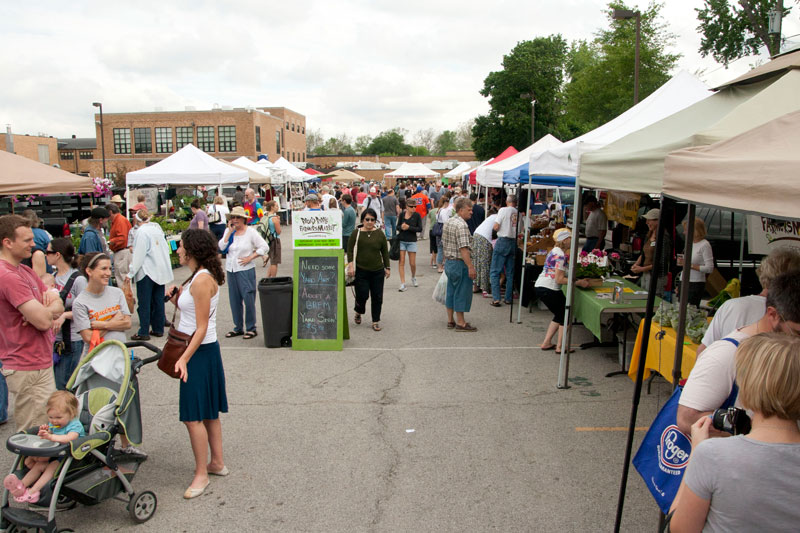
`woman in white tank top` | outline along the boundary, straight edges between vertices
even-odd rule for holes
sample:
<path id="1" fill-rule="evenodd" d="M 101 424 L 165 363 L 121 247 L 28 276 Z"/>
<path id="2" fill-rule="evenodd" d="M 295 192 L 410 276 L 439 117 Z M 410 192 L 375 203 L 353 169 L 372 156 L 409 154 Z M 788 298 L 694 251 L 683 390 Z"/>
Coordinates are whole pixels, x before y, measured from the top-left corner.
<path id="1" fill-rule="evenodd" d="M 218 414 L 228 410 L 225 386 L 225 379 L 220 350 L 216 332 L 216 314 L 219 295 L 219 287 L 224 281 L 224 273 L 217 252 L 217 244 L 212 234 L 206 230 L 188 230 L 183 233 L 178 253 L 181 264 L 189 267 L 194 274 L 180 287 L 170 287 L 171 300 L 182 312 L 176 328 L 183 333 L 192 334 L 192 340 L 174 367 L 180 376 L 179 412 L 181 421 L 187 426 L 196 465 L 193 479 L 183 498 L 190 499 L 201 495 L 209 483 L 209 475 L 223 476 L 229 474 L 223 459 L 221 425 Z M 207 464 L 207 455 L 210 447 L 211 460 Z"/>

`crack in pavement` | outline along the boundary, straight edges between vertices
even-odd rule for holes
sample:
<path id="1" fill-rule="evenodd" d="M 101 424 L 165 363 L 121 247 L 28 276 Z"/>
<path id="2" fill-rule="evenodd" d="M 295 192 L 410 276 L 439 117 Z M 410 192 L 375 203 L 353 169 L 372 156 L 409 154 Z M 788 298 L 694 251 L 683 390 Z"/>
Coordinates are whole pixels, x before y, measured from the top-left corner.
<path id="1" fill-rule="evenodd" d="M 345 375 L 358 369 L 366 365 L 380 357 L 386 354 L 391 352 L 385 350 L 380 352 L 374 356 L 366 360 L 351 368 L 335 374 L 330 375 L 319 382 L 310 386 L 314 389 L 318 389 L 321 388 L 331 380 L 341 376 Z"/>
<path id="2" fill-rule="evenodd" d="M 387 407 L 397 403 L 397 399 L 392 397 L 392 393 L 398 389 L 406 372 L 406 365 L 401 358 L 395 355 L 394 357 L 400 364 L 400 368 L 393 383 L 382 390 L 381 397 L 373 402 L 378 406 L 377 422 L 379 427 L 378 437 L 389 451 L 390 455 L 390 460 L 385 473 L 378 477 L 384 481 L 383 493 L 378 495 L 374 504 L 374 516 L 370 523 L 370 530 L 375 531 L 383 518 L 384 512 L 384 504 L 394 496 L 394 482 L 400 463 L 400 452 L 393 444 L 388 432 L 388 425 L 386 411 Z"/>

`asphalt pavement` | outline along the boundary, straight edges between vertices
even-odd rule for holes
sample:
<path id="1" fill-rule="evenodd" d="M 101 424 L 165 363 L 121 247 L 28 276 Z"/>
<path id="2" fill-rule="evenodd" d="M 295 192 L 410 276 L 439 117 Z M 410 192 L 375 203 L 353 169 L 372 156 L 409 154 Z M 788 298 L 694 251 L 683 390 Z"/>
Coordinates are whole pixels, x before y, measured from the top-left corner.
<path id="1" fill-rule="evenodd" d="M 188 502 L 181 497 L 192 478 L 193 460 L 187 433 L 178 419 L 178 384 L 150 364 L 139 376 L 145 438 L 142 448 L 150 455 L 133 481 L 134 489 L 155 491 L 159 506 L 151 521 L 136 526 L 129 517 L 123 502 L 114 500 L 58 513 L 58 526 L 85 532 L 131 531 L 297 531 L 314 532 L 609 531 L 614 523 L 633 388 L 628 376 L 604 377 L 619 366 L 615 348 L 578 349 L 570 358 L 570 389 L 557 390 L 558 354 L 538 349 L 551 316 L 547 311 L 522 312 L 521 323 L 509 322 L 509 307 L 494 308 L 478 294 L 467 319 L 480 330 L 475 333 L 447 331 L 444 307 L 430 298 L 439 275 L 429 267 L 429 254 L 419 254 L 418 286 L 400 294 L 396 261 L 385 289 L 381 332 L 372 332 L 368 314 L 361 325 L 352 324 L 352 294 L 347 290 L 351 338 L 340 353 L 265 348 L 260 307 L 257 303 L 259 336 L 251 340 L 223 338 L 232 325 L 226 287 L 221 287 L 217 329 L 222 348 L 230 411 L 222 416 L 225 460 L 231 475 L 214 478 L 203 496 Z M 638 475 L 631 470 L 622 531 L 651 531 L 657 528 L 658 510 Z M 655 381 L 651 395 L 643 394 L 637 426 L 647 426 L 670 393 L 667 383 Z M 291 275 L 292 251 L 287 227 L 279 276 Z M 573 336 L 576 343 L 590 340 L 591 333 L 578 326 Z M 184 267 L 174 272 L 181 282 L 189 273 Z M 2 439 L 11 435 L 9 423 L 0 429 Z M 644 434 L 637 431 L 634 451 Z M 134 313 L 133 333 L 139 323 Z"/>

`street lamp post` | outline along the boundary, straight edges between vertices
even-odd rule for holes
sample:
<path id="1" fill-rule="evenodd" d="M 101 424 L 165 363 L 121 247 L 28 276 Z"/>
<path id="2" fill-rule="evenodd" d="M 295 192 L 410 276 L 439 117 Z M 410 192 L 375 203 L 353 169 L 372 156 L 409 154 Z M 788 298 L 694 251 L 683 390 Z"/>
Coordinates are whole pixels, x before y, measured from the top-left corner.
<path id="1" fill-rule="evenodd" d="M 101 102 L 93 102 L 93 106 L 99 108 L 100 120 L 101 146 L 102 162 L 103 174 L 103 178 L 107 178 L 106 169 L 106 160 L 105 153 L 104 134 L 103 111 Z"/>
<path id="2" fill-rule="evenodd" d="M 531 99 L 531 144 L 535 143 L 535 130 L 534 132 L 535 124 L 535 104 L 536 102 L 534 94 L 532 92 L 528 93 L 519 94 L 521 99 Z"/>
<path id="3" fill-rule="evenodd" d="M 635 11 L 624 9 L 614 9 L 612 18 L 615 20 L 621 20 L 636 19 L 636 32 L 634 68 L 634 105 L 638 104 L 639 100 L 639 79 L 640 57 L 641 27 L 641 15 L 640 11 Z"/>

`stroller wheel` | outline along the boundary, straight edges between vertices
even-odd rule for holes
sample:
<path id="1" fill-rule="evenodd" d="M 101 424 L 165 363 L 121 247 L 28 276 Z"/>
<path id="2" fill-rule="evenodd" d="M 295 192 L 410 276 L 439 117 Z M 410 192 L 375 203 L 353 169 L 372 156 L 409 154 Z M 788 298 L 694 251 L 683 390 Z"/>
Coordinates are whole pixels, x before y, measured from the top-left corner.
<path id="1" fill-rule="evenodd" d="M 132 519 L 138 523 L 142 523 L 150 519 L 156 511 L 157 505 L 157 499 L 155 494 L 151 491 L 144 491 L 135 495 L 128 504 L 129 513 Z"/>

